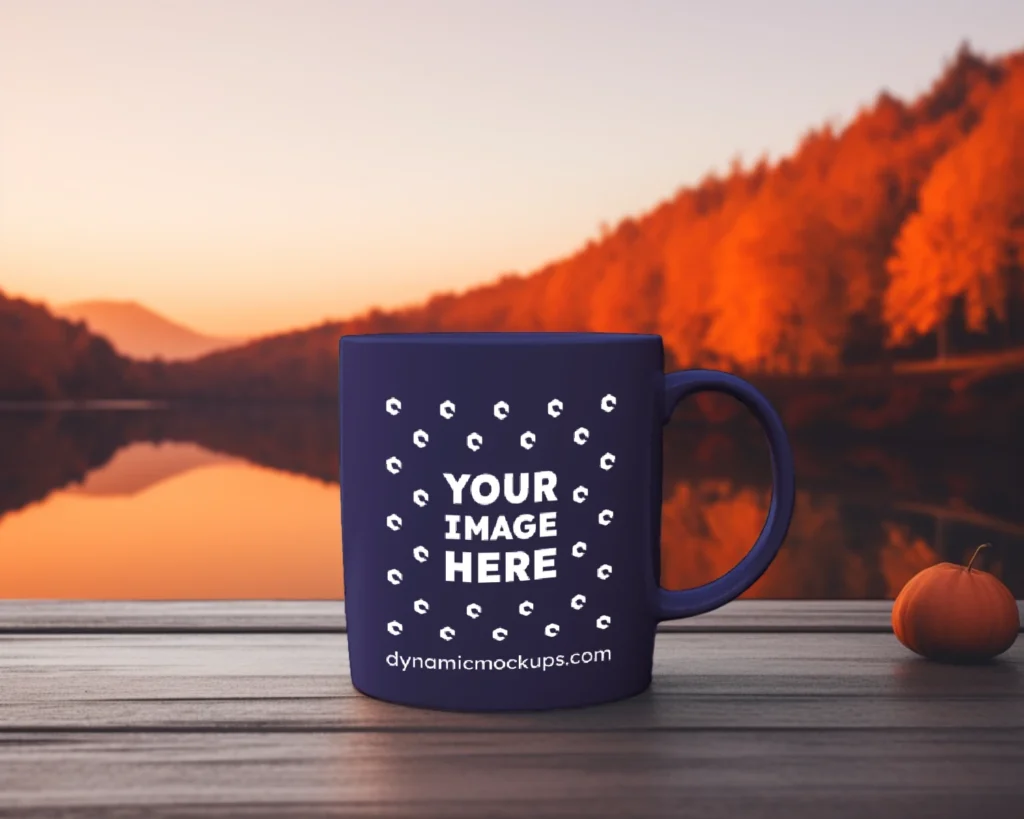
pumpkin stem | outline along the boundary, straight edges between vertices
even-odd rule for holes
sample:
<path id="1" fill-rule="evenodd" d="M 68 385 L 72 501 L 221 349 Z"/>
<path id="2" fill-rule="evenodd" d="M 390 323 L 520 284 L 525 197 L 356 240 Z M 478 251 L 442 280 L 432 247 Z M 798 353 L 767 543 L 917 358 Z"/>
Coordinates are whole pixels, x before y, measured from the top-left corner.
<path id="1" fill-rule="evenodd" d="M 978 555 L 982 550 L 991 546 L 991 543 L 983 543 L 977 547 L 972 556 L 969 562 L 966 567 L 966 571 L 969 573 Z"/>

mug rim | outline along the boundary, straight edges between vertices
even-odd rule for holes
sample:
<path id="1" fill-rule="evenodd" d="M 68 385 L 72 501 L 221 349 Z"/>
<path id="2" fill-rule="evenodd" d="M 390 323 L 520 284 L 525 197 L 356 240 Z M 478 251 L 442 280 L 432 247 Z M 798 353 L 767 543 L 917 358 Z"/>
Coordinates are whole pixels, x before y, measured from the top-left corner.
<path id="1" fill-rule="evenodd" d="M 384 343 L 388 344 L 405 343 L 419 343 L 436 344 L 473 342 L 489 344 L 517 344 L 563 343 L 586 344 L 616 342 L 648 343 L 653 342 L 663 343 L 662 335 L 656 334 L 613 332 L 569 331 L 438 331 L 436 332 L 347 334 L 340 337 L 340 342 Z"/>

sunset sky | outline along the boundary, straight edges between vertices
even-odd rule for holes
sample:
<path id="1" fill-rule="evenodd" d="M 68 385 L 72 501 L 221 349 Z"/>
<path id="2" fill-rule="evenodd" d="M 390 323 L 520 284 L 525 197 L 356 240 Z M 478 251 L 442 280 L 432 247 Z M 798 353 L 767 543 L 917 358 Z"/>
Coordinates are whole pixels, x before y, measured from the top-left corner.
<path id="1" fill-rule="evenodd" d="M 1019 0 L 694 1 L 478 0 L 295 1 L 64 2 L 0 0 L 0 290 L 57 303 L 96 298 L 133 299 L 210 334 L 254 334 L 351 315 L 371 305 L 395 306 L 512 271 L 525 272 L 576 249 L 607 223 L 641 212 L 734 157 L 787 154 L 808 127 L 847 119 L 885 87 L 904 98 L 924 91 L 963 39 L 989 55 L 1024 46 L 1024 3 Z"/>

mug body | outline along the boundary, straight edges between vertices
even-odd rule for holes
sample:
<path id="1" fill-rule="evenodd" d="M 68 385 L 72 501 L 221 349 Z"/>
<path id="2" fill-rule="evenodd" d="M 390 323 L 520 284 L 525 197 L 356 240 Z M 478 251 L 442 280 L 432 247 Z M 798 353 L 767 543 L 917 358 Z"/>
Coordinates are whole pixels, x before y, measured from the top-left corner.
<path id="1" fill-rule="evenodd" d="M 549 333 L 439 333 L 349 336 L 340 341 L 341 503 L 349 656 L 353 686 L 369 696 L 406 705 L 453 710 L 496 711 L 582 706 L 620 699 L 642 692 L 650 684 L 656 619 L 653 600 L 657 587 L 657 542 L 661 497 L 661 436 L 664 395 L 662 339 L 652 335 Z"/>

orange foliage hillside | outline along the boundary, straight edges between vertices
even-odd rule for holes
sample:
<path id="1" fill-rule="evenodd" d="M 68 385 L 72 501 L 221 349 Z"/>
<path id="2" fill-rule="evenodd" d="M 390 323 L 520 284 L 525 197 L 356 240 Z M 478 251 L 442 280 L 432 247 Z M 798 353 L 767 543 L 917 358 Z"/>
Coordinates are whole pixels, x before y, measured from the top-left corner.
<path id="1" fill-rule="evenodd" d="M 626 219 L 606 235 L 528 275 L 510 275 L 465 292 L 440 294 L 420 305 L 393 311 L 374 310 L 360 317 L 262 339 L 189 362 L 133 364 L 131 379 L 137 394 L 250 399 L 332 399 L 336 394 L 337 339 L 350 333 L 447 330 L 582 330 L 656 332 L 665 337 L 669 366 L 720 366 L 744 373 L 822 374 L 864 363 L 1024 344 L 1024 52 L 994 59 L 979 57 L 964 46 L 927 93 L 907 103 L 884 92 L 842 129 L 823 127 L 808 134 L 788 158 L 710 176 L 639 217 Z M 59 381 L 43 375 L 30 394 L 52 394 L 63 389 Z M 0 372 L 0 393 L 24 394 L 27 388 Z"/>
<path id="2" fill-rule="evenodd" d="M 185 393 L 253 397 L 329 398 L 335 394 L 337 339 L 347 333 L 447 330 L 585 330 L 657 332 L 665 337 L 670 365 L 722 366 L 743 372 L 814 373 L 898 355 L 934 356 L 936 331 L 975 332 L 982 344 L 990 335 L 1001 343 L 1024 343 L 1024 331 L 1012 326 L 1011 316 L 1020 311 L 1024 174 L 1024 53 L 987 61 L 963 47 L 928 93 L 909 103 L 884 93 L 840 131 L 827 127 L 809 133 L 792 155 L 773 165 L 763 162 L 706 179 L 638 218 L 625 220 L 602 239 L 527 276 L 510 275 L 463 293 L 437 295 L 423 305 L 387 312 L 377 310 L 353 319 L 262 340 L 163 372 L 162 381 Z"/>

